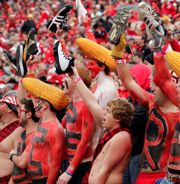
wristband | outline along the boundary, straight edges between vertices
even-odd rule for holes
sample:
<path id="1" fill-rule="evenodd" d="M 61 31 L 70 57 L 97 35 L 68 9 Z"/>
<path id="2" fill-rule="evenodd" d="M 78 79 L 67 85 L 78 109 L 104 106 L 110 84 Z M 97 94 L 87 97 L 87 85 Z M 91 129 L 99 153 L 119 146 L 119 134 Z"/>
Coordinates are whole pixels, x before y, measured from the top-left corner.
<path id="1" fill-rule="evenodd" d="M 72 176 L 73 176 L 73 170 L 72 170 L 68 168 L 67 168 L 65 172 L 69 175 Z"/>
<path id="2" fill-rule="evenodd" d="M 73 176 L 66 170 L 65 172 L 70 176 Z"/>
<path id="3" fill-rule="evenodd" d="M 75 80 L 74 78 L 74 83 L 76 84 L 80 81 L 82 80 L 81 77 L 78 76 Z"/>
<path id="4" fill-rule="evenodd" d="M 9 155 L 9 159 L 12 161 L 14 160 L 12 160 L 14 155 L 18 156 L 17 155 L 16 153 L 13 153 Z"/>

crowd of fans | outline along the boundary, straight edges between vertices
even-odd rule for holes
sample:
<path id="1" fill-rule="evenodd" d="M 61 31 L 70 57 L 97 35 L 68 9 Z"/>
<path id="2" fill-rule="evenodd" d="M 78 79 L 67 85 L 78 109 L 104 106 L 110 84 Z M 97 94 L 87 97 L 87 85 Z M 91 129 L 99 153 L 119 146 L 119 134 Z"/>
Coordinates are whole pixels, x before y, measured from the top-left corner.
<path id="1" fill-rule="evenodd" d="M 0 94 L 1 99 L 0 104 L 0 132 L 12 121 L 12 136 L 6 138 L 5 134 L 0 135 L 0 162 L 4 160 L 9 161 L 7 170 L 12 170 L 12 178 L 8 173 L 0 174 L 0 183 L 26 183 L 46 183 L 51 184 L 56 183 L 63 184 L 68 183 L 77 184 L 97 183 L 150 184 L 163 184 L 167 182 L 177 184 L 180 180 L 176 175 L 179 170 L 178 158 L 174 158 L 179 155 L 179 143 L 175 144 L 179 135 L 179 78 L 178 74 L 171 69 L 171 76 L 166 66 L 162 64 L 163 56 L 169 51 L 175 50 L 179 55 L 180 27 L 180 2 L 176 0 L 155 0 L 143 1 L 148 3 L 156 13 L 160 24 L 163 25 L 165 39 L 161 49 L 154 48 L 154 35 L 149 33 L 147 29 L 147 22 L 140 18 L 137 6 L 141 1 L 131 0 L 124 0 L 120 1 L 114 0 L 85 0 L 81 2 L 87 11 L 86 18 L 80 18 L 76 5 L 77 1 L 68 0 L 64 1 L 52 0 L 1 0 L 0 5 Z M 35 56 L 31 56 L 26 62 L 28 70 L 27 78 L 18 71 L 7 59 L 3 53 L 5 49 L 17 62 L 17 47 L 22 43 L 26 45 L 30 27 L 35 29 L 38 52 Z M 114 23 L 113 17 L 125 8 L 131 11 L 125 35 L 121 34 L 120 40 L 115 44 L 111 44 L 110 32 Z M 50 21 L 55 17 L 59 10 L 67 4 L 73 5 L 68 17 L 67 27 L 55 32 L 49 30 Z M 68 77 L 67 71 L 63 72 L 58 53 L 63 49 L 65 60 L 75 63 L 75 67 L 69 67 L 70 73 Z M 13 100 L 14 94 L 7 94 L 12 90 L 17 90 L 18 105 Z M 20 147 L 15 151 L 17 137 Z M 152 79 L 162 92 L 159 92 L 153 84 Z M 4 154 L 10 152 L 10 161 Z M 24 181 L 19 180 L 18 175 L 24 176 Z M 97 53 L 90 52 L 95 48 L 97 49 Z M 8 118 L 4 118 L 6 113 L 10 113 Z M 20 109 L 14 111 L 14 105 Z M 115 145 L 123 146 L 119 150 Z M 10 110 L 5 110 L 4 103 Z M 112 58 L 107 54 L 111 51 Z M 167 79 L 168 85 L 163 85 Z M 172 76 L 174 81 L 169 82 Z M 22 128 L 18 127 L 20 121 Z M 117 65 L 113 66 L 116 59 Z M 23 169 L 28 167 L 28 172 Z M 90 38 L 93 42 L 87 39 L 81 38 Z M 16 168 L 22 168 L 22 172 Z M 35 90 L 36 86 L 40 91 Z M 118 72 L 113 72 L 116 68 Z M 57 123 L 59 119 L 61 124 Z"/>
<path id="2" fill-rule="evenodd" d="M 22 32 L 24 24 L 34 24 L 37 30 L 37 38 L 41 52 L 40 57 L 41 62 L 46 65 L 50 65 L 54 63 L 54 58 L 52 52 L 52 48 L 55 38 L 54 34 L 47 30 L 47 23 L 58 11 L 60 7 L 64 2 L 62 1 L 33 1 L 10 1 L 0 1 L 1 12 L 0 21 L 0 48 L 9 50 L 14 55 L 18 43 L 24 41 Z M 87 0 L 83 2 L 85 7 L 92 18 L 92 22 L 91 24 L 94 35 L 98 43 L 102 44 L 108 48 L 110 48 L 107 37 L 112 24 L 112 16 L 116 14 L 116 11 L 124 7 L 134 7 L 127 31 L 127 35 L 134 57 L 134 62 L 139 62 L 145 58 L 141 52 L 143 47 L 148 44 L 145 35 L 145 24 L 138 19 L 138 14 L 136 10 L 137 1 L 132 0 L 116 1 L 89 1 Z M 180 9 L 179 2 L 174 0 L 164 0 L 160 1 L 152 0 L 151 4 L 164 21 L 165 26 L 172 30 L 175 37 L 179 40 L 179 32 L 180 28 L 179 21 L 179 13 Z M 75 10 L 75 1 L 65 1 L 68 3 L 72 4 L 74 8 L 71 12 L 70 27 L 71 27 L 68 33 L 64 33 L 65 42 L 68 49 L 73 55 L 75 57 L 82 61 L 83 59 L 79 53 L 77 47 L 74 43 L 75 39 L 82 36 L 85 36 L 84 27 L 78 23 L 77 14 Z M 17 78 L 14 76 L 15 72 L 7 63 L 1 61 L 0 80 L 1 92 L 6 91 L 9 89 L 17 88 Z M 42 67 L 47 69 L 47 67 L 39 66 L 40 68 Z"/>

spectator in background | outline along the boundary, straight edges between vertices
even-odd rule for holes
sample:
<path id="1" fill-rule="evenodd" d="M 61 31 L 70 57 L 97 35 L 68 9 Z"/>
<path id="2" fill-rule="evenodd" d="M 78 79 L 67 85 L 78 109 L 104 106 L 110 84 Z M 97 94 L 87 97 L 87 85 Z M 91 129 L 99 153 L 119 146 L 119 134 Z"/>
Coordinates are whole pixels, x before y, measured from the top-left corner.
<path id="1" fill-rule="evenodd" d="M 92 160 L 95 147 L 94 142 L 96 137 L 93 136 L 95 130 L 95 126 L 94 122 L 93 117 L 89 110 L 85 104 L 79 96 L 75 88 L 75 83 L 71 82 L 69 77 L 64 80 L 65 92 L 71 97 L 71 101 L 67 108 L 66 113 L 62 121 L 62 125 L 64 126 L 66 134 L 66 146 L 68 166 L 63 172 L 60 176 L 57 183 L 60 184 L 65 184 L 69 183 L 70 184 L 81 183 L 85 174 L 90 170 Z M 82 79 L 89 88 L 92 79 L 90 72 L 85 68 L 80 67 L 78 70 Z"/>
<path id="2" fill-rule="evenodd" d="M 105 21 L 101 18 L 100 18 L 97 23 L 93 26 L 94 30 L 94 35 L 97 42 L 98 43 L 100 44 L 102 42 L 107 42 L 107 33 L 105 29 Z"/>
<path id="3" fill-rule="evenodd" d="M 20 125 L 19 120 L 17 113 L 17 107 L 16 109 L 17 104 L 16 99 L 16 91 L 8 91 L 3 97 L 0 101 L 0 144 L 4 140 L 16 130 L 19 126 Z M 0 161 L 0 182 L 2 182 L 8 184 L 12 170 L 13 165 L 8 159 L 8 153 L 14 146 L 14 139 L 11 139 L 11 141 L 9 141 L 4 145 L 8 147 L 8 149 L 6 149 L 6 153 L 0 154 L 0 159 L 3 161 Z M 10 145 L 10 149 L 8 146 L 6 145 Z M 0 146 L 2 146 L 3 142 L 2 144 Z"/>
<path id="4" fill-rule="evenodd" d="M 127 99 L 134 105 L 135 110 L 133 114 L 133 117 L 130 129 L 132 134 L 133 140 L 132 152 L 131 155 L 130 160 L 126 169 L 124 173 L 123 180 L 123 184 L 135 184 L 140 171 L 140 166 L 141 154 L 143 149 L 145 134 L 145 129 L 148 119 L 148 113 L 146 108 L 136 101 L 136 99 L 131 96 L 130 95 Z M 141 87 L 142 88 L 147 91 L 150 91 L 150 79 L 151 71 L 149 67 L 143 64 L 135 64 L 129 71 L 131 75 L 134 79 Z"/>

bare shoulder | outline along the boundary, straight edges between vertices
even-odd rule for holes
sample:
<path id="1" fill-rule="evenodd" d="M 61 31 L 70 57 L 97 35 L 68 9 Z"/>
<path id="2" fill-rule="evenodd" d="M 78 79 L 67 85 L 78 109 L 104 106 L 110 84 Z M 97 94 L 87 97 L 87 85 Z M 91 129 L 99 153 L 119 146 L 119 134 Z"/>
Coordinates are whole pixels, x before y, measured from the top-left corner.
<path id="1" fill-rule="evenodd" d="M 13 138 L 17 138 L 21 136 L 19 135 L 21 135 L 24 130 L 25 132 L 25 129 L 20 126 L 18 127 L 12 132 L 12 136 Z"/>
<path id="2" fill-rule="evenodd" d="M 110 144 L 120 144 L 129 145 L 130 144 L 131 146 L 131 138 L 130 134 L 126 131 L 120 131 L 120 132 L 113 136 L 110 141 Z"/>
<path id="3" fill-rule="evenodd" d="M 56 124 L 53 125 L 55 126 L 51 126 L 48 131 L 50 136 L 52 136 L 56 135 L 56 136 L 60 135 L 64 135 L 64 130 L 61 124 L 60 123 L 56 123 Z"/>

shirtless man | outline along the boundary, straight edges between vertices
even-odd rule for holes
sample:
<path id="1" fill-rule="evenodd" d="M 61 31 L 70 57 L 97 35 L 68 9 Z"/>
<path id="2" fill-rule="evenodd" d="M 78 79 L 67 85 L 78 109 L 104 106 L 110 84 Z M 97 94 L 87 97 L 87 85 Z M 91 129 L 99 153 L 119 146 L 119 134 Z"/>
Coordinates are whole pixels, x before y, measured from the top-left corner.
<path id="1" fill-rule="evenodd" d="M 10 182 L 8 183 L 12 183 L 12 179 L 13 179 L 14 183 L 28 183 L 28 178 L 26 172 L 15 165 L 14 168 L 12 168 L 14 164 L 13 165 L 12 158 L 14 157 L 14 154 L 19 155 L 23 152 L 27 145 L 28 140 L 31 135 L 33 130 L 33 126 L 36 126 L 35 121 L 38 121 L 38 118 L 35 117 L 35 112 L 33 106 L 32 101 L 24 98 L 26 94 L 25 90 L 23 89 L 22 88 L 21 82 L 20 81 L 16 95 L 16 100 L 17 104 L 16 107 L 18 114 L 19 120 L 20 118 L 19 125 L 21 125 L 17 128 L 7 137 L 0 143 L 0 151 L 5 153 L 3 155 L 7 154 L 13 149 L 12 153 L 13 155 L 10 156 L 12 156 L 11 161 L 9 159 L 8 161 L 4 160 L 0 163 L 6 162 L 10 164 L 6 164 L 6 166 L 11 166 L 9 170 L 7 167 L 1 167 L 3 168 L 5 172 L 9 172 L 12 176 L 12 178 Z M 21 165 L 22 161 L 21 159 L 17 164 Z"/>
<path id="2" fill-rule="evenodd" d="M 180 156 L 179 158 L 180 152 L 180 117 L 179 115 L 179 120 L 176 124 L 173 138 L 171 144 L 171 150 L 169 159 L 167 169 L 166 177 L 162 179 L 158 180 L 157 180 L 156 184 L 165 184 L 180 183 Z M 180 90 L 180 78 L 177 77 L 175 81 Z"/>
<path id="3" fill-rule="evenodd" d="M 34 132 L 37 127 L 36 121 L 37 122 L 40 120 L 35 116 L 35 112 L 32 100 L 27 98 L 23 98 L 25 99 L 22 99 L 20 105 L 19 103 L 18 110 L 20 119 L 20 123 L 23 128 L 25 128 L 25 129 L 21 134 L 21 135 L 18 139 L 18 141 L 17 148 L 12 150 L 11 151 L 9 155 L 10 160 L 13 162 L 14 162 L 14 166 L 10 183 L 23 184 L 31 183 L 31 179 L 29 178 L 26 170 L 19 167 L 23 167 L 25 161 L 26 164 L 27 162 L 27 152 L 31 150 L 28 149 L 31 147 L 32 140 L 34 133 Z M 23 152 L 23 155 L 19 157 L 20 156 Z"/>
<path id="4" fill-rule="evenodd" d="M 14 148 L 15 141 L 20 134 L 23 128 L 19 127 L 19 119 L 17 115 L 17 111 L 16 106 L 17 105 L 15 95 L 16 97 L 16 91 L 10 91 L 6 93 L 0 101 L 0 182 L 8 183 L 9 179 L 10 179 L 10 175 L 12 171 L 13 165 L 9 160 L 8 158 L 8 154 L 12 148 Z"/>
<path id="5" fill-rule="evenodd" d="M 38 124 L 37 129 L 35 130 L 32 142 L 32 145 L 29 152 L 28 157 L 27 163 L 25 163 L 23 167 L 27 167 L 27 171 L 30 177 L 33 181 L 32 183 L 52 184 L 56 183 L 60 170 L 62 158 L 63 158 L 64 140 L 64 131 L 61 125 L 56 117 L 55 109 L 59 110 L 62 106 L 62 100 L 65 100 L 65 97 L 60 98 L 60 93 L 64 93 L 57 88 L 36 79 L 30 78 L 23 78 L 23 85 L 27 91 L 31 94 L 36 112 L 36 116 L 42 119 Z M 34 90 L 34 84 L 36 84 L 36 90 Z M 43 91 L 48 91 L 48 93 L 43 93 Z M 37 96 L 42 98 L 36 98 Z M 55 99 L 51 96 L 56 97 Z"/>
<path id="6" fill-rule="evenodd" d="M 66 144 L 67 156 L 68 166 L 63 174 L 59 178 L 57 183 L 60 184 L 78 184 L 82 183 L 83 178 L 86 173 L 90 170 L 92 159 L 93 159 L 94 141 L 93 132 L 94 134 L 95 125 L 92 114 L 87 107 L 80 97 L 78 93 L 75 88 L 75 86 L 68 76 L 65 80 L 67 86 L 64 90 L 66 94 L 70 95 L 71 101 L 69 105 L 68 105 L 66 113 L 61 123 L 64 127 L 66 132 Z M 89 71 L 85 68 L 81 67 L 78 68 L 79 73 L 87 87 L 91 86 L 91 81 L 92 79 Z"/>
<path id="7" fill-rule="evenodd" d="M 136 184 L 153 184 L 157 179 L 165 176 L 167 167 L 167 163 L 170 153 L 170 146 L 176 124 L 179 120 L 180 114 L 179 110 L 178 91 L 175 85 L 172 81 L 171 75 L 166 66 L 161 50 L 163 35 L 163 30 L 161 36 L 157 33 L 156 29 L 150 30 L 148 31 L 152 31 L 153 36 L 154 60 L 155 71 L 154 82 L 154 95 L 143 90 L 130 75 L 128 70 L 126 64 L 122 63 L 121 59 L 117 59 L 117 68 L 118 74 L 123 84 L 137 102 L 138 102 L 147 108 L 149 112 L 149 120 L 146 126 L 145 138 L 144 145 L 141 162 L 141 171 L 137 179 Z M 122 33 L 119 44 L 118 42 L 117 46 L 126 39 Z M 149 5 L 145 4 L 147 12 L 148 12 Z M 159 30 L 161 30 L 160 24 L 158 25 Z M 123 52 L 120 49 L 119 52 Z M 144 5 L 144 3 L 140 5 Z M 141 6 L 138 7 L 141 8 Z"/>
<path id="8" fill-rule="evenodd" d="M 131 104 L 124 99 L 116 98 L 110 101 L 107 105 L 104 111 L 98 104 L 95 97 L 91 91 L 85 86 L 78 74 L 76 69 L 73 67 L 74 73 L 74 80 L 77 81 L 76 88 L 83 99 L 87 105 L 95 119 L 95 120 L 101 127 L 105 129 L 104 134 L 99 143 L 95 152 L 95 159 L 90 173 L 89 182 L 91 184 L 96 184 L 100 182 L 100 180 L 102 184 L 121 184 L 122 182 L 123 172 L 127 165 L 130 157 L 132 147 L 131 136 L 128 130 L 131 122 L 133 112 L 133 108 Z M 122 149 L 116 149 L 120 147 Z"/>

